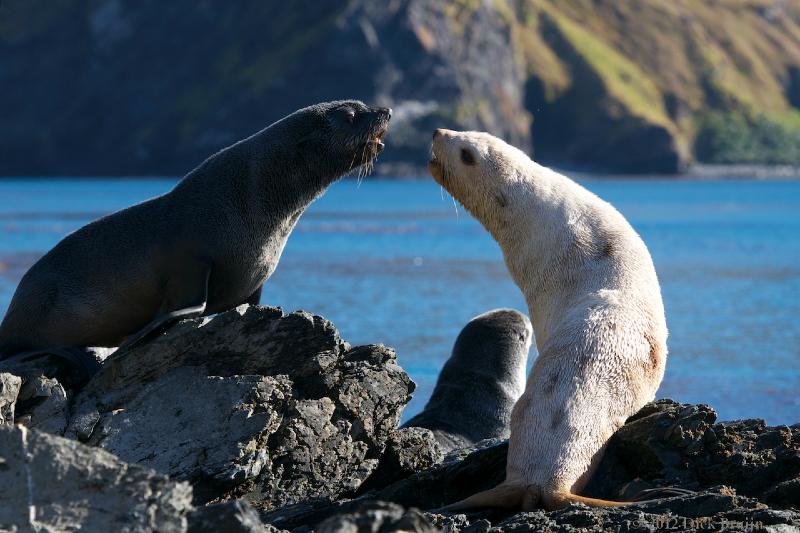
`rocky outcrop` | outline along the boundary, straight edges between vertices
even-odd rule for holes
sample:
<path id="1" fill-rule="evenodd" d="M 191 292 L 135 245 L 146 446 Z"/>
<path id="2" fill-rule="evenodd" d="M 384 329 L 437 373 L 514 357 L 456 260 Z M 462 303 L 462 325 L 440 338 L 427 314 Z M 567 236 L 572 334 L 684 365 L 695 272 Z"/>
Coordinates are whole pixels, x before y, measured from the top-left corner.
<path id="1" fill-rule="evenodd" d="M 0 131 L 0 175 L 102 175 L 183 174 L 220 149 L 259 130 L 296 109 L 324 100 L 355 98 L 394 108 L 391 139 L 380 159 L 379 172 L 422 171 L 431 131 L 437 126 L 489 130 L 525 147 L 529 139 L 529 117 L 522 107 L 524 71 L 510 50 L 511 25 L 489 0 L 483 0 L 466 9 L 433 0 L 407 0 L 395 2 L 301 0 L 288 4 L 273 1 L 249 5 L 223 4 L 198 6 L 185 0 L 169 3 L 147 0 L 131 4 L 117 0 L 86 4 L 71 2 L 32 11 L 24 0 L 3 1 L 4 23 L 0 25 L 0 86 L 19 89 L 0 101 L 0 113 L 8 127 Z M 191 42 L 193 52 L 187 55 L 185 43 Z"/>
<path id="2" fill-rule="evenodd" d="M 13 424 L 14 418 L 15 408 L 20 386 L 22 381 L 20 377 L 7 373 L 0 373 L 0 425 L 8 425 Z"/>
<path id="3" fill-rule="evenodd" d="M 16 421 L 30 428 L 58 435 L 63 435 L 67 425 L 69 414 L 69 406 L 67 392 L 57 379 L 43 376 L 34 376 L 28 379 L 20 391 L 17 400 L 19 407 L 19 411 Z"/>
<path id="4" fill-rule="evenodd" d="M 585 495 L 614 500 L 627 500 L 644 490 L 662 487 L 675 487 L 696 491 L 715 486 L 727 485 L 740 494 L 778 505 L 800 507 L 795 487 L 800 476 L 800 426 L 768 427 L 760 420 L 715 423 L 716 413 L 709 406 L 680 404 L 670 400 L 660 400 L 647 405 L 630 419 L 612 438 L 596 473 L 584 491 Z M 378 498 L 423 508 L 436 508 L 502 482 L 508 444 L 502 444 L 479 448 L 464 457 L 421 472 L 389 486 L 376 493 Z"/>
<path id="5" fill-rule="evenodd" d="M 718 422 L 712 408 L 663 400 L 646 405 L 615 434 L 595 475 L 583 494 L 610 499 L 636 499 L 675 493 L 651 491 L 665 486 L 684 490 L 680 496 L 601 510 L 576 504 L 560 511 L 516 513 L 512 510 L 486 510 L 464 515 L 443 515 L 433 510 L 501 482 L 504 475 L 507 441 L 488 440 L 444 456 L 430 429 L 396 427 L 414 385 L 398 365 L 393 351 L 381 345 L 351 347 L 326 319 L 303 312 L 285 314 L 277 308 L 243 306 L 215 317 L 183 321 L 148 343 L 107 357 L 100 372 L 80 389 L 65 387 L 58 380 L 35 374 L 29 364 L 23 378 L 0 373 L 0 411 L 6 422 L 0 426 L 0 529 L 163 531 L 450 531 L 651 531 L 669 528 L 690 531 L 764 530 L 789 531 L 800 526 L 800 425 L 768 427 L 760 420 Z"/>
<path id="6" fill-rule="evenodd" d="M 2 373 L 3 416 L 25 426 L 72 438 L 70 448 L 90 455 L 97 452 L 162 478 L 189 483 L 188 500 L 200 505 L 214 501 L 214 511 L 194 510 L 189 525 L 197 532 L 238 523 L 243 530 L 257 530 L 264 525 L 253 520 L 246 501 L 262 511 L 313 498 L 333 499 L 356 491 L 377 467 L 389 441 L 395 442 L 401 410 L 409 400 L 414 385 L 398 365 L 393 351 L 381 345 L 350 347 L 328 320 L 302 312 L 285 315 L 276 308 L 244 306 L 209 318 L 184 321 L 152 341 L 107 358 L 101 370 L 81 390 L 66 390 L 56 379 L 26 373 L 25 379 Z M 20 495 L 18 483 L 1 484 L 0 499 Z M 54 457 L 53 468 L 59 468 L 60 458 Z"/>
<path id="7" fill-rule="evenodd" d="M 396 362 L 394 351 L 380 345 L 351 348 L 327 320 L 300 312 L 283 316 L 279 309 L 244 306 L 213 318 L 185 321 L 154 341 L 123 354 L 115 353 L 75 399 L 67 435 L 115 454 L 123 460 L 147 466 L 173 478 L 192 482 L 198 503 L 243 495 L 262 508 L 270 508 L 312 497 L 335 497 L 355 490 L 374 470 L 414 386 Z"/>
<path id="8" fill-rule="evenodd" d="M 405 510 L 400 506 L 384 502 L 367 502 L 362 504 L 351 513 L 346 513 L 334 516 L 322 522 L 315 528 L 318 533 L 365 533 L 398 531 L 420 533 L 433 533 L 439 530 L 418 510 Z"/>
<path id="9" fill-rule="evenodd" d="M 452 516 L 426 514 L 432 524 L 452 531 L 506 531 L 552 529 L 571 531 L 586 527 L 590 531 L 614 530 L 629 531 L 670 529 L 722 531 L 756 529 L 774 525 L 800 526 L 800 492 L 800 426 L 770 428 L 759 420 L 715 423 L 716 415 L 709 406 L 680 404 L 669 400 L 660 400 L 646 406 L 615 434 L 596 474 L 583 494 L 609 499 L 629 500 L 637 496 L 646 497 L 648 489 L 672 487 L 694 491 L 688 495 L 640 503 L 631 507 L 600 509 L 576 505 L 560 511 L 513 514 L 499 510 Z M 441 464 L 422 470 L 382 488 L 373 490 L 357 500 L 328 503 L 320 502 L 287 508 L 264 517 L 278 527 L 290 529 L 309 523 L 319 523 L 333 516 L 359 514 L 358 508 L 367 501 L 393 502 L 407 509 L 435 509 L 496 485 L 504 479 L 507 442 L 487 441 L 449 456 Z"/>
<path id="10" fill-rule="evenodd" d="M 146 468 L 126 463 L 104 451 L 86 446 L 75 441 L 19 427 L 0 427 L 0 531 L 43 531 L 116 531 L 127 532 L 150 531 L 178 532 L 186 530 L 186 514 L 191 508 L 191 487 L 185 483 L 177 483 Z"/>
<path id="11" fill-rule="evenodd" d="M 246 502 L 242 500 L 233 500 L 204 506 L 193 510 L 188 516 L 188 533 L 276 533 L 280 530 L 262 523 L 256 510 Z"/>
<path id="12" fill-rule="evenodd" d="M 359 487 L 358 493 L 364 493 L 374 488 L 381 488 L 407 477 L 417 472 L 422 471 L 441 463 L 444 457 L 439 444 L 433 432 L 427 428 L 411 427 L 403 427 L 391 433 L 385 450 L 377 467 L 370 477 Z"/>
<path id="13" fill-rule="evenodd" d="M 765 503 L 800 507 L 800 494 L 791 489 L 800 477 L 800 425 L 768 427 L 762 419 L 715 423 L 716 414 L 711 407 L 681 404 L 662 399 L 645 407 L 614 435 L 612 443 L 587 491 L 609 497 L 624 498 L 639 490 L 656 486 L 676 486 L 696 490 L 715 485 L 728 485 L 740 494 L 757 498 Z"/>
<path id="14" fill-rule="evenodd" d="M 557 531 L 567 533 L 617 531 L 621 532 L 664 531 L 707 532 L 796 531 L 800 526 L 800 512 L 769 509 L 753 499 L 727 494 L 725 488 L 715 491 L 702 492 L 695 495 L 672 499 L 667 502 L 643 504 L 632 507 L 604 508 L 590 508 L 583 505 L 574 505 L 559 511 L 550 512 L 538 511 L 516 514 L 512 516 L 495 520 L 494 525 L 489 519 L 477 517 L 471 520 L 463 515 L 452 517 L 437 515 L 431 517 L 433 523 L 443 529 L 452 531 L 501 533 L 510 532 Z"/>

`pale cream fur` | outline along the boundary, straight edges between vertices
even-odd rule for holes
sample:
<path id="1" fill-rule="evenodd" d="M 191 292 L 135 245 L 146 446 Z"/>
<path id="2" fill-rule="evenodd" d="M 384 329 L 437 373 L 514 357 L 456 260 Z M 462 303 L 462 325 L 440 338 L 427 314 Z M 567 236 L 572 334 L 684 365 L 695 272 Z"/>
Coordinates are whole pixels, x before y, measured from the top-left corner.
<path id="1" fill-rule="evenodd" d="M 433 177 L 485 226 L 501 247 L 510 275 L 526 297 L 539 354 L 522 395 L 512 414 L 506 480 L 500 486 L 448 507 L 452 510 L 483 506 L 559 508 L 574 500 L 597 505 L 620 504 L 577 496 L 590 478 L 611 435 L 635 412 L 652 400 L 665 372 L 667 331 L 659 284 L 651 257 L 641 238 L 614 207 L 568 178 L 532 161 L 525 153 L 486 133 L 437 130 L 432 146 L 433 157 L 429 165 Z M 462 160 L 461 150 L 468 150 L 473 162 Z"/>

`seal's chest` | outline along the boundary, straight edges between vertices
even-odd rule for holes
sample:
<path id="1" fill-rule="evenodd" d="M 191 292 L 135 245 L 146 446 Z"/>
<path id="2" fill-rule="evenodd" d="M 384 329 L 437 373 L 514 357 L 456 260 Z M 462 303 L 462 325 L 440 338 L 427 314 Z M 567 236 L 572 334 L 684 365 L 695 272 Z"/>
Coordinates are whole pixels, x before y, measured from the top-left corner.
<path id="1" fill-rule="evenodd" d="M 244 264 L 243 278 L 258 285 L 264 282 L 275 270 L 279 261 L 288 238 L 290 232 L 281 232 L 259 246 L 253 248 L 247 257 L 242 257 Z"/>
<path id="2" fill-rule="evenodd" d="M 275 226 L 266 230 L 262 227 L 249 227 L 244 233 L 247 237 L 244 241 L 241 237 L 230 248 L 223 261 L 219 264 L 216 278 L 221 294 L 224 293 L 222 306 L 235 306 L 242 302 L 264 283 L 274 273 L 286 243 L 296 221 L 297 217 L 292 217 Z M 216 277 L 212 274 L 212 280 Z"/>

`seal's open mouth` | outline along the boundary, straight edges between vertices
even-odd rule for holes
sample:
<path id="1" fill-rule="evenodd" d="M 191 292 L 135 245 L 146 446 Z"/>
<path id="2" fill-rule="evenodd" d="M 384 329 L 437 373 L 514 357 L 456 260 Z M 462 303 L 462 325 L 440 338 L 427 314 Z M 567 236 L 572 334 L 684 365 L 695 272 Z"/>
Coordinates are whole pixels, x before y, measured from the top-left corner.
<path id="1" fill-rule="evenodd" d="M 384 124 L 386 125 L 381 126 L 377 132 L 368 140 L 368 144 L 374 145 L 375 149 L 380 153 L 383 149 L 385 145 L 382 140 L 383 136 L 385 135 L 388 130 L 388 124 Z"/>
<path id="2" fill-rule="evenodd" d="M 383 139 L 389 128 L 389 120 L 392 112 L 388 109 L 388 113 L 381 113 L 382 116 L 370 123 L 370 129 L 360 138 L 359 142 L 356 146 L 357 153 L 351 168 L 356 169 L 359 179 L 368 175 L 371 171 L 378 155 L 382 152 L 385 147 Z"/>
<path id="3" fill-rule="evenodd" d="M 428 162 L 428 169 L 435 181 L 444 186 L 444 173 L 442 164 L 438 161 L 434 153 L 431 151 L 431 156 Z"/>

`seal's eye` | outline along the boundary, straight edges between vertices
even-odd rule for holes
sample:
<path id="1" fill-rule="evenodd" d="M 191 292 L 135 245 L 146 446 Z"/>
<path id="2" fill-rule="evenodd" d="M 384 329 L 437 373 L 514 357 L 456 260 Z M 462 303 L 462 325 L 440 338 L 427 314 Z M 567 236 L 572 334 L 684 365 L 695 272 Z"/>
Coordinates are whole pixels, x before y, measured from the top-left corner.
<path id="1" fill-rule="evenodd" d="M 471 166 L 475 164 L 475 159 L 473 155 L 468 149 L 462 148 L 460 152 L 460 157 L 462 162 L 466 165 Z"/>
<path id="2" fill-rule="evenodd" d="M 351 124 L 354 122 L 355 118 L 355 111 L 347 107 L 344 111 L 344 119 L 347 123 Z"/>

